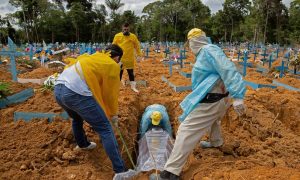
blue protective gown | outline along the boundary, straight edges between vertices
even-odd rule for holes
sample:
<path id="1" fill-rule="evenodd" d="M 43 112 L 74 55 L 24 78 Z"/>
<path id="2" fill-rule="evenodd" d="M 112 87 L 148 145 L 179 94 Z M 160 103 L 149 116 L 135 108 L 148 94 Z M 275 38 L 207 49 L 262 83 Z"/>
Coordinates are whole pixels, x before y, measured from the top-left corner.
<path id="1" fill-rule="evenodd" d="M 171 125 L 170 123 L 168 114 L 166 108 L 162 105 L 158 104 L 154 104 L 149 106 L 148 106 L 143 114 L 142 118 L 140 122 L 140 138 L 143 137 L 146 132 L 152 124 L 151 121 L 151 115 L 153 111 L 158 111 L 162 114 L 162 118 L 159 125 L 161 128 L 168 132 L 171 137 L 172 137 L 172 130 Z"/>
<path id="2" fill-rule="evenodd" d="M 246 90 L 245 84 L 241 75 L 237 70 L 234 63 L 229 60 L 224 53 L 221 48 L 213 44 L 209 44 L 202 47 L 198 54 L 196 58 L 196 62 L 194 65 L 192 72 L 192 92 L 188 95 L 185 98 L 180 104 L 183 111 L 183 114 L 178 118 L 182 122 L 206 95 L 208 93 L 209 93 L 219 79 L 222 79 L 227 90 L 232 98 L 243 99 L 245 94 Z"/>

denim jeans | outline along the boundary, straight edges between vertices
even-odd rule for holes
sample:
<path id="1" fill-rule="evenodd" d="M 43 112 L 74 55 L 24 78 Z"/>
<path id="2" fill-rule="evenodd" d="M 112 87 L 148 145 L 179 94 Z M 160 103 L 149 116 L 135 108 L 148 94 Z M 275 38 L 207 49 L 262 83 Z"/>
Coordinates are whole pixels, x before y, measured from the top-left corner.
<path id="1" fill-rule="evenodd" d="M 109 121 L 101 107 L 92 96 L 83 96 L 72 91 L 62 84 L 57 84 L 55 87 L 54 92 L 57 103 L 65 110 L 72 119 L 72 127 L 74 136 L 77 143 L 79 147 L 86 147 L 90 145 L 90 142 L 88 141 L 83 128 L 83 119 L 99 134 L 104 148 L 112 163 L 114 171 L 117 173 L 124 172 L 125 168 L 124 162 L 121 157 L 116 139 Z"/>

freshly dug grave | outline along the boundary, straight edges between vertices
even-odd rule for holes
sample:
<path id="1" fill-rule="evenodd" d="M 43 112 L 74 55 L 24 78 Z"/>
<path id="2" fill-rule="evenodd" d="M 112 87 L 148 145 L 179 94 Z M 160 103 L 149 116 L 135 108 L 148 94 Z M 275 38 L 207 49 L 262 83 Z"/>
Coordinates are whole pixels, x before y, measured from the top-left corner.
<path id="1" fill-rule="evenodd" d="M 178 73 L 179 72 L 174 72 L 173 71 L 172 76 L 167 76 L 165 77 L 169 80 L 168 81 L 177 86 L 190 86 L 191 84 L 191 80 L 186 78 Z"/>
<path id="2" fill-rule="evenodd" d="M 6 80 L 4 81 L 11 81 L 12 79 L 12 75 L 9 70 L 9 67 L 8 66 L 4 64 L 0 64 L 0 80 L 2 81 Z"/>
<path id="3" fill-rule="evenodd" d="M 188 65 L 185 66 L 185 67 L 181 69 L 181 71 L 187 73 L 191 73 L 192 71 L 192 66 Z"/>
<path id="4" fill-rule="evenodd" d="M 258 72 L 257 73 L 255 68 L 247 68 L 247 71 L 245 79 L 244 77 L 245 80 L 260 84 L 272 84 L 272 78 L 266 77 L 262 74 Z"/>
<path id="5" fill-rule="evenodd" d="M 41 68 L 34 69 L 33 71 L 27 72 L 23 74 L 20 74 L 19 76 L 20 78 L 35 79 L 45 78 L 55 73 L 57 71 L 43 67 L 39 67 Z"/>
<path id="6" fill-rule="evenodd" d="M 276 80 L 280 82 L 296 88 L 300 89 L 300 79 L 298 79 L 290 77 L 287 76 L 287 77 L 276 79 Z"/>
<path id="7" fill-rule="evenodd" d="M 0 81 L 0 82 L 5 83 L 8 85 L 9 93 L 10 91 L 9 95 L 12 95 L 22 91 L 30 87 L 30 84 L 21 84 L 16 82 L 8 81 Z"/>
<path id="8" fill-rule="evenodd" d="M 7 83 L 9 87 L 10 93 L 9 95 L 12 95 L 22 91 L 28 88 L 32 88 L 37 87 L 34 84 L 30 83 L 23 84 L 16 82 L 12 81 L 12 76 L 10 72 L 8 72 L 7 67 L 4 65 L 0 65 L 0 82 Z"/>
<path id="9" fill-rule="evenodd" d="M 53 94 L 52 91 L 48 90 L 43 90 L 40 88 L 36 89 L 35 90 L 34 96 L 30 98 L 26 101 L 20 104 L 8 107 L 7 108 L 0 111 L 1 113 L 1 122 L 10 122 L 13 118 L 13 113 L 16 112 L 29 112 L 50 113 L 59 113 L 63 112 L 63 109 L 57 104 Z"/>
<path id="10" fill-rule="evenodd" d="M 272 91 L 268 89 L 261 89 L 257 91 L 249 90 L 246 96 L 246 104 L 248 108 L 246 117 L 239 119 L 231 108 L 227 116 L 222 122 L 222 129 L 225 140 L 224 146 L 219 149 L 202 149 L 198 147 L 195 149 L 183 171 L 183 179 L 216 179 L 300 179 L 300 174 L 299 170 L 300 166 L 299 160 L 300 148 L 299 127 L 300 123 L 299 116 L 300 94 L 279 89 Z M 288 102 L 287 99 L 293 97 L 298 97 Z"/>
<path id="11" fill-rule="evenodd" d="M 300 93 L 277 88 L 279 89 L 270 89 L 248 90 L 245 102 L 248 108 L 246 118 L 239 119 L 230 107 L 228 115 L 222 122 L 222 127 L 225 143 L 222 149 L 202 149 L 197 146 L 191 155 L 181 175 L 181 179 L 299 179 L 300 158 L 299 149 L 300 145 L 299 132 Z M 78 152 L 73 149 L 76 145 L 72 136 L 70 121 L 57 118 L 54 122 L 49 123 L 45 120 L 37 120 L 27 123 L 21 121 L 14 123 L 12 118 L 13 112 L 18 110 L 37 111 L 35 110 L 53 112 L 57 107 L 51 93 L 44 95 L 37 91 L 33 99 L 16 106 L 0 110 L 0 138 L 1 142 L 0 147 L 0 175 L 1 179 L 112 179 L 113 175 L 111 164 L 103 149 L 98 136 L 89 126 L 85 127 L 88 138 L 98 144 L 97 148 L 90 152 Z M 149 59 L 138 64 L 135 73 L 138 80 L 147 80 L 148 87 L 139 86 L 140 93 L 134 93 L 129 86 L 121 87 L 119 102 L 120 128 L 130 152 L 135 157 L 137 152 L 135 151 L 139 121 L 144 110 L 147 106 L 156 103 L 166 106 L 175 133 L 179 126 L 177 118 L 181 113 L 180 102 L 189 92 L 176 93 L 165 83 L 161 79 L 161 75 L 168 73 L 168 67 L 164 67 L 158 60 Z M 128 167 L 132 167 L 119 136 L 116 130 L 116 135 L 122 155 Z M 148 179 L 149 173 L 140 173 L 135 179 Z M 40 108 L 41 104 L 48 104 L 49 108 Z M 125 80 L 128 74 L 124 71 Z"/>

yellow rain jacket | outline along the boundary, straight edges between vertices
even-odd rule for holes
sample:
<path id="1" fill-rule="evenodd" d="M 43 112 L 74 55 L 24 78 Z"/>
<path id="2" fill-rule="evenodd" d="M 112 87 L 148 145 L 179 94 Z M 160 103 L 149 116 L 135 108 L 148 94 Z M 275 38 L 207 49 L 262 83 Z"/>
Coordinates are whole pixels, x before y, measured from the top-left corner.
<path id="1" fill-rule="evenodd" d="M 92 55 L 83 54 L 77 58 L 81 66 L 84 78 L 93 95 L 93 96 L 104 111 L 107 117 L 110 118 L 114 115 L 116 115 L 118 111 L 118 100 L 120 85 L 120 76 L 119 78 L 120 70 L 120 66 L 112 59 L 111 59 L 109 54 L 96 52 Z"/>
<path id="2" fill-rule="evenodd" d="M 122 48 L 123 52 L 123 55 L 121 61 L 123 64 L 123 69 L 134 69 L 135 63 L 136 62 L 135 55 L 142 56 L 142 53 L 140 49 L 140 44 L 136 36 L 132 33 L 131 32 L 129 36 L 124 36 L 122 32 L 116 34 L 113 41 L 113 44 L 117 44 L 118 45 Z"/>

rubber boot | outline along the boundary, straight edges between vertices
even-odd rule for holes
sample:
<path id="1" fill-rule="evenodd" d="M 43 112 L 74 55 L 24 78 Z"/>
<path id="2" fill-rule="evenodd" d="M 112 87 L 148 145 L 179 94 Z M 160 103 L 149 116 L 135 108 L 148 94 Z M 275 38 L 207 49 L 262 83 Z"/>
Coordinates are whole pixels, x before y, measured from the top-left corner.
<path id="1" fill-rule="evenodd" d="M 136 82 L 134 81 L 130 81 L 131 88 L 134 92 L 139 93 L 139 92 L 136 88 Z"/>

